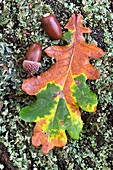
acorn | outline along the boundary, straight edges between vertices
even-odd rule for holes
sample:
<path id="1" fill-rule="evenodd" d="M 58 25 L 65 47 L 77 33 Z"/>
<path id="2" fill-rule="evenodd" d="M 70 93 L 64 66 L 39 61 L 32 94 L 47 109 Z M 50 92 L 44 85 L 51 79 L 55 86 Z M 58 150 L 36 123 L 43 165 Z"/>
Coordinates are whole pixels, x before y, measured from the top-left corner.
<path id="1" fill-rule="evenodd" d="M 41 58 L 42 53 L 42 49 L 39 43 L 33 43 L 29 48 L 26 54 L 26 60 L 39 62 Z"/>
<path id="2" fill-rule="evenodd" d="M 47 13 L 43 15 L 41 21 L 43 27 L 45 32 L 49 35 L 48 36 L 55 40 L 57 40 L 61 38 L 62 36 L 62 30 L 60 24 L 54 14 Z"/>
<path id="3" fill-rule="evenodd" d="M 41 58 L 42 53 L 42 49 L 39 43 L 33 43 L 29 48 L 26 54 L 26 60 L 23 61 L 23 67 L 24 71 L 28 74 L 28 78 L 29 76 L 33 76 L 33 74 L 34 74 L 38 71 L 41 64 L 39 62 Z"/>

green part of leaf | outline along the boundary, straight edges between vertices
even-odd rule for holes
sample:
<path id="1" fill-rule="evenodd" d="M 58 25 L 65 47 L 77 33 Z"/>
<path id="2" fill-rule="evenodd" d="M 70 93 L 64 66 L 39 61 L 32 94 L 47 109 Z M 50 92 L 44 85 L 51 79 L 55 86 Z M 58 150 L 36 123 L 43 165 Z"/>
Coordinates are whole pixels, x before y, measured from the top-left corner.
<path id="1" fill-rule="evenodd" d="M 51 135 L 53 132 L 55 134 L 56 132 L 56 135 L 61 128 L 64 130 L 65 130 L 65 128 L 64 124 L 62 125 L 60 124 L 60 120 L 61 121 L 65 122 L 66 117 L 69 115 L 68 109 L 67 109 L 65 101 L 63 98 L 60 98 L 58 103 L 57 108 L 58 109 L 54 110 L 54 116 L 48 127 L 48 131 L 51 131 Z"/>
<path id="2" fill-rule="evenodd" d="M 46 122 L 44 130 L 44 133 L 47 133 L 49 136 L 49 138 L 53 138 L 53 136 L 56 136 L 60 131 L 64 131 L 65 134 L 65 129 L 73 139 L 78 139 L 79 137 L 79 135 L 82 129 L 82 121 L 80 115 L 77 115 L 77 113 L 70 113 L 69 111 L 62 93 L 64 93 L 60 90 L 60 86 L 58 86 L 53 83 L 48 83 L 48 85 L 41 91 L 36 95 L 37 99 L 36 100 L 31 106 L 27 106 L 23 108 L 20 112 L 20 115 L 23 120 L 27 122 L 41 121 L 41 118 L 46 118 Z"/>
<path id="3" fill-rule="evenodd" d="M 90 112 L 94 112 L 98 103 L 97 97 L 96 94 L 93 93 L 90 89 L 86 83 L 86 76 L 84 74 L 80 74 L 80 75 L 75 78 L 74 77 L 75 83 L 76 84 L 72 84 L 71 90 L 72 92 L 72 96 L 74 97 L 76 101 L 75 103 L 79 105 L 79 107 L 83 109 L 85 111 Z"/>
<path id="4" fill-rule="evenodd" d="M 65 125 L 68 133 L 70 136 L 72 138 L 76 140 L 78 140 L 80 136 L 80 132 L 81 132 L 83 127 L 83 123 L 81 119 L 75 118 L 69 117 L 71 118 L 68 118 Z"/>
<path id="5" fill-rule="evenodd" d="M 68 134 L 72 137 L 71 138 L 78 140 L 79 138 L 80 133 L 82 129 L 82 121 L 80 116 L 76 116 L 76 113 L 72 118 L 67 108 L 65 100 L 62 98 L 60 98 L 57 109 L 55 112 L 55 114 L 54 118 L 51 122 L 48 127 L 48 133 L 52 135 L 56 135 L 55 134 L 57 135 L 61 129 L 63 130 L 67 130 Z"/>
<path id="6" fill-rule="evenodd" d="M 69 45 L 70 43 L 72 40 L 72 38 L 73 32 L 69 31 L 68 32 L 64 32 L 62 38 L 62 40 L 66 41 Z"/>
<path id="7" fill-rule="evenodd" d="M 50 114 L 50 110 L 52 110 L 57 103 L 55 100 L 54 100 L 57 95 L 57 94 L 60 90 L 60 87 L 56 85 L 54 85 L 54 86 L 50 83 L 49 82 L 46 88 L 47 89 L 42 89 L 36 96 L 37 98 L 35 102 L 30 106 L 27 106 L 23 108 L 20 112 L 21 119 L 22 119 L 27 122 L 32 122 L 36 121 L 37 117 L 44 117 L 44 115 L 48 115 Z"/>

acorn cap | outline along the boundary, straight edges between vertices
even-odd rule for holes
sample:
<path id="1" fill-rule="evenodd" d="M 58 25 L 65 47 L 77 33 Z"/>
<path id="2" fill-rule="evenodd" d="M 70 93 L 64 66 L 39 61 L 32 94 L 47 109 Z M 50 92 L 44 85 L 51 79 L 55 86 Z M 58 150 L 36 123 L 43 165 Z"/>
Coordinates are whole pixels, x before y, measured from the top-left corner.
<path id="1" fill-rule="evenodd" d="M 26 73 L 32 75 L 34 74 L 38 71 L 41 64 L 37 62 L 33 61 L 25 60 L 23 62 L 23 68 Z"/>

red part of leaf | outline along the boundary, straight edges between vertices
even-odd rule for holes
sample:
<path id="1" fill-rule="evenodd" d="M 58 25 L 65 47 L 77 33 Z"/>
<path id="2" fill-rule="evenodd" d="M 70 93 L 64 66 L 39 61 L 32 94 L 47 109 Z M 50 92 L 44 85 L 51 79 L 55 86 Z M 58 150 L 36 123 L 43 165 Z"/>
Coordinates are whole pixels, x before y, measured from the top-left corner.
<path id="1" fill-rule="evenodd" d="M 48 140 L 48 134 L 43 133 L 43 129 L 42 129 L 43 127 L 46 123 L 46 119 L 44 119 L 42 120 L 37 122 L 34 129 L 34 133 L 32 137 L 32 146 L 33 144 L 36 148 L 37 147 L 41 145 L 42 145 L 42 152 L 46 154 L 50 152 L 49 151 L 55 146 L 57 147 L 61 147 L 65 145 L 66 145 L 67 141 L 67 137 L 66 137 L 65 133 L 60 132 L 58 137 L 56 138 L 58 139 L 53 139 L 49 141 Z"/>

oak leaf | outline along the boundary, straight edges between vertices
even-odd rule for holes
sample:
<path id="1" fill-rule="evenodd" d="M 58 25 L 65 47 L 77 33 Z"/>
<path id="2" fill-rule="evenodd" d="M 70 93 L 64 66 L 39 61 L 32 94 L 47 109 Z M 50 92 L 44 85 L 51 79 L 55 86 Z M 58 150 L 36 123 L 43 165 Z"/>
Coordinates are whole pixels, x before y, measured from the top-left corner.
<path id="1" fill-rule="evenodd" d="M 72 39 L 69 45 L 63 46 L 51 46 L 45 49 L 45 53 L 50 57 L 55 57 L 56 62 L 50 69 L 45 72 L 41 73 L 40 76 L 29 78 L 24 81 L 22 85 L 22 89 L 29 95 L 36 95 L 36 100 L 31 106 L 27 106 L 21 110 L 20 114 L 22 119 L 28 122 L 36 122 L 36 125 L 34 129 L 34 133 L 32 137 L 32 143 L 34 146 L 38 146 L 42 145 L 42 152 L 47 153 L 55 146 L 60 147 L 64 146 L 67 142 L 67 137 L 65 131 L 74 139 L 79 139 L 79 135 L 81 131 L 83 126 L 79 109 L 80 106 L 84 110 L 90 112 L 95 112 L 97 103 L 98 103 L 96 95 L 92 92 L 90 90 L 86 83 L 87 79 L 95 80 L 99 78 L 100 75 L 98 70 L 89 63 L 89 57 L 97 59 L 101 57 L 105 54 L 102 49 L 101 49 L 94 44 L 86 44 L 84 36 L 83 38 L 83 33 L 91 33 L 90 28 L 83 27 L 83 20 L 81 14 L 74 13 L 70 18 L 68 22 L 65 27 L 72 35 Z"/>

